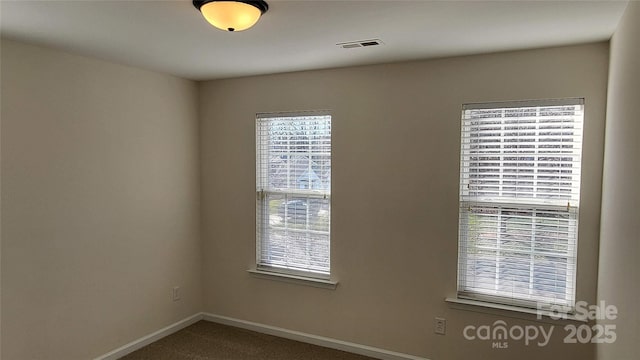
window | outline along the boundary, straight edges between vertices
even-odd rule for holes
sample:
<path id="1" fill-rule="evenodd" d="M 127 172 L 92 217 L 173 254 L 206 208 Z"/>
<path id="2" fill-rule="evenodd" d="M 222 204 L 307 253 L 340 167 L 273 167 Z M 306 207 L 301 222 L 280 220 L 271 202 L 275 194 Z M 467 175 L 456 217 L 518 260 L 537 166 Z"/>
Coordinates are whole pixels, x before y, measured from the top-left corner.
<path id="1" fill-rule="evenodd" d="M 257 152 L 257 184 L 256 188 L 257 202 L 257 269 L 328 279 L 330 271 L 330 226 L 331 204 L 331 116 L 326 112 L 310 113 L 293 113 L 259 114 L 256 122 Z"/>
<path id="2" fill-rule="evenodd" d="M 458 297 L 526 307 L 562 306 L 571 311 L 575 303 L 578 226 L 583 117 L 583 98 L 526 102 L 463 105 L 462 115 L 458 280 Z"/>

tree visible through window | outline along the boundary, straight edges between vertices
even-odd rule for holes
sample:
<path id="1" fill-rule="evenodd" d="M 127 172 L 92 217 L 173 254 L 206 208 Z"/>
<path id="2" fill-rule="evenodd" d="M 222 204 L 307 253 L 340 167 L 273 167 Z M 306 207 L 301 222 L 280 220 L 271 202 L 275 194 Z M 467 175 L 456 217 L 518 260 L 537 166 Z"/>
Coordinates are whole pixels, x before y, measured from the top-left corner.
<path id="1" fill-rule="evenodd" d="M 583 99 L 464 105 L 462 116 L 458 292 L 459 296 L 509 304 L 527 306 L 561 305 L 571 308 L 575 302 L 576 264 L 582 143 Z"/>
<path id="2" fill-rule="evenodd" d="M 328 277 L 330 270 L 331 156 L 331 116 L 326 113 L 305 113 L 293 114 L 280 113 L 276 114 L 258 114 L 256 127 L 257 137 L 257 264 L 259 268 L 274 271 L 281 271 L 319 277 Z"/>

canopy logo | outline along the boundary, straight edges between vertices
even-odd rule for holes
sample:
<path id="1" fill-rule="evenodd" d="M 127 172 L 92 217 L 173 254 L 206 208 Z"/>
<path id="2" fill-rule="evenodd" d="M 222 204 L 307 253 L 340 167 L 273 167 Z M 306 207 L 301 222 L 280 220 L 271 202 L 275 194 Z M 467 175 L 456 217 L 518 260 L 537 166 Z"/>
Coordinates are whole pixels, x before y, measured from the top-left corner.
<path id="1" fill-rule="evenodd" d="M 590 305 L 584 301 L 578 301 L 573 308 L 558 306 L 546 306 L 538 305 L 537 314 L 538 319 L 545 317 L 555 320 L 574 320 L 579 324 L 571 323 L 564 326 L 564 343 L 570 344 L 581 343 L 612 343 L 616 341 L 616 325 L 598 323 L 590 326 L 589 322 L 606 320 L 611 321 L 617 319 L 618 315 L 617 307 L 613 305 L 607 305 L 604 300 L 595 305 Z M 505 321 L 499 320 L 492 324 L 479 326 L 469 325 L 463 329 L 463 335 L 465 339 L 472 340 L 491 341 L 493 349 L 507 349 L 510 341 L 523 341 L 526 346 L 536 344 L 539 348 L 548 345 L 556 325 L 545 326 L 541 325 L 517 325 L 509 326 Z M 582 324 L 579 322 L 588 322 Z"/>
<path id="2" fill-rule="evenodd" d="M 546 346 L 550 340 L 554 329 L 553 325 L 547 328 L 541 325 L 531 325 L 521 326 L 519 325 L 509 326 L 505 321 L 499 320 L 490 325 L 483 325 L 479 326 L 469 325 L 464 328 L 463 335 L 467 340 L 479 340 L 492 342 L 492 348 L 503 349 L 508 348 L 509 341 L 519 341 L 524 340 L 525 345 L 535 344 L 540 347 Z"/>

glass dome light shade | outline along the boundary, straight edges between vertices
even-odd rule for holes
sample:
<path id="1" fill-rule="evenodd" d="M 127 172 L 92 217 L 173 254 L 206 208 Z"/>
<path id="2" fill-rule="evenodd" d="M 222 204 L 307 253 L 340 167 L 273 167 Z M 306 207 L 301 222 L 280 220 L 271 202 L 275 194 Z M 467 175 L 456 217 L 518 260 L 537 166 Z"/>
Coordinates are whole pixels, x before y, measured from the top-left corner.
<path id="1" fill-rule="evenodd" d="M 242 31 L 252 27 L 256 24 L 263 12 L 257 7 L 247 3 L 235 1 L 213 1 L 205 4 L 200 7 L 200 11 L 208 22 L 219 29 L 227 31 Z"/>

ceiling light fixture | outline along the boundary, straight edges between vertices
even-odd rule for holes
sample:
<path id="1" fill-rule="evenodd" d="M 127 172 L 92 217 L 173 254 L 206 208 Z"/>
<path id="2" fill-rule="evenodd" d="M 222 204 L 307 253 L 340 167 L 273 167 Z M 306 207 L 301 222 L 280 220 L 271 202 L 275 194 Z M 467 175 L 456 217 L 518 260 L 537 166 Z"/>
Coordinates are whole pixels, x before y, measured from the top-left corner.
<path id="1" fill-rule="evenodd" d="M 259 20 L 260 16 L 268 10 L 268 4 L 264 1 L 251 1 L 233 0 L 229 1 L 213 0 L 193 0 L 193 4 L 202 14 L 210 24 L 222 30 L 231 32 L 245 30 L 252 27 Z"/>

